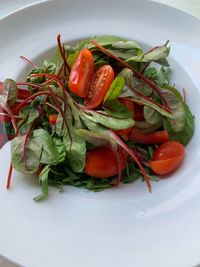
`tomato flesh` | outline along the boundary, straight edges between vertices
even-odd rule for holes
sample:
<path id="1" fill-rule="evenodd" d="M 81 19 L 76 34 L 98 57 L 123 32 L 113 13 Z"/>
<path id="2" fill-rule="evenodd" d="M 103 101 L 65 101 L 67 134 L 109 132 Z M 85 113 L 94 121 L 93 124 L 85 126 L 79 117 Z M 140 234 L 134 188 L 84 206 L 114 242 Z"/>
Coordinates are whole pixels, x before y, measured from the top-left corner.
<path id="1" fill-rule="evenodd" d="M 179 167 L 182 162 L 184 158 L 185 153 L 185 149 L 183 145 L 181 143 L 174 141 L 169 141 L 165 143 L 164 143 L 156 149 L 153 155 L 152 159 L 149 163 L 151 169 L 156 173 L 160 175 L 165 175 L 173 171 Z"/>
<path id="2" fill-rule="evenodd" d="M 118 174 L 118 166 L 116 156 L 113 150 L 108 146 L 101 146 L 93 149 L 87 152 L 85 170 L 87 174 L 93 177 L 100 178 L 107 178 Z M 126 156 L 121 149 L 118 149 L 117 153 L 119 158 L 121 170 L 125 169 L 126 163 Z"/>
<path id="3" fill-rule="evenodd" d="M 75 60 L 72 66 L 69 77 L 69 88 L 71 92 L 82 98 L 88 97 L 88 93 L 91 85 L 92 78 L 94 74 L 94 59 L 92 54 L 89 50 L 85 48 L 86 49 L 81 50 L 79 54 Z"/>
<path id="4" fill-rule="evenodd" d="M 109 65 L 105 65 L 101 67 L 95 72 L 93 79 L 92 80 L 92 81 L 88 96 L 85 100 L 85 106 L 92 109 L 98 107 L 103 101 L 104 98 L 111 84 L 114 79 L 114 72 L 113 68 Z"/>
<path id="5" fill-rule="evenodd" d="M 134 105 L 133 101 L 132 101 L 128 99 L 122 98 L 117 99 L 121 102 L 120 103 L 124 105 L 128 108 L 132 115 L 133 117 L 134 111 Z M 116 131 L 116 133 L 122 137 L 127 141 L 129 140 L 129 135 L 132 130 L 132 127 L 129 128 Z"/>

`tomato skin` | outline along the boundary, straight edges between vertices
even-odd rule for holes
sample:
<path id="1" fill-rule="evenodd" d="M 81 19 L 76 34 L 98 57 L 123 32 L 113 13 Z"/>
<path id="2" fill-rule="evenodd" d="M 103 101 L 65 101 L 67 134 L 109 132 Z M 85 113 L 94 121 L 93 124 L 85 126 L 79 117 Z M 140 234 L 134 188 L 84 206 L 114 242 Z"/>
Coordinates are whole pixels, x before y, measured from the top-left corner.
<path id="1" fill-rule="evenodd" d="M 105 65 L 101 67 L 95 72 L 95 73 L 92 80 L 91 85 L 88 96 L 85 100 L 85 103 L 84 103 L 88 108 L 92 109 L 97 107 L 102 103 L 105 96 L 111 84 L 114 79 L 114 72 L 113 68 L 109 65 Z"/>
<path id="2" fill-rule="evenodd" d="M 128 108 L 132 115 L 133 117 L 134 111 L 134 105 L 133 101 L 132 101 L 128 99 L 122 98 L 120 98 L 118 99 L 120 103 L 124 105 Z M 132 129 L 132 127 L 129 128 L 116 131 L 117 134 L 123 137 L 123 140 L 124 138 L 127 142 L 129 139 L 129 135 Z"/>
<path id="3" fill-rule="evenodd" d="M 165 143 L 164 143 L 156 149 L 153 155 L 152 159 L 149 163 L 151 169 L 156 173 L 160 175 L 165 175 L 173 171 L 179 167 L 182 162 L 184 158 L 185 153 L 185 149 L 183 145 L 181 143 L 174 141 L 169 141 Z"/>
<path id="4" fill-rule="evenodd" d="M 81 50 L 79 54 L 75 60 L 72 66 L 69 77 L 69 90 L 78 96 L 83 98 L 87 97 L 91 84 L 92 78 L 94 74 L 94 59 L 92 54 L 88 49 L 84 48 L 85 49 Z"/>
<path id="5" fill-rule="evenodd" d="M 115 154 L 112 149 L 108 146 L 99 146 L 87 152 L 85 170 L 88 175 L 98 178 L 107 178 L 115 175 L 118 174 L 117 161 Z M 125 168 L 126 164 L 126 157 L 125 153 L 123 153 L 122 149 L 118 149 L 117 151 L 120 161 L 122 170 Z"/>
<path id="6" fill-rule="evenodd" d="M 167 131 L 166 130 L 151 132 L 153 133 L 144 133 L 139 129 L 135 127 L 132 127 L 132 130 L 130 136 L 130 140 L 134 141 L 135 143 L 150 144 L 157 144 L 164 143 L 168 141 L 169 141 L 169 135 Z"/>
<path id="7" fill-rule="evenodd" d="M 49 119 L 49 123 L 52 125 L 55 125 L 56 124 L 58 115 L 56 114 L 50 114 L 48 118 Z"/>
<path id="8" fill-rule="evenodd" d="M 144 118 L 144 114 L 143 109 L 144 111 L 144 107 L 145 106 L 141 105 L 134 103 L 134 115 L 133 117 L 135 121 L 142 121 L 146 120 Z"/>

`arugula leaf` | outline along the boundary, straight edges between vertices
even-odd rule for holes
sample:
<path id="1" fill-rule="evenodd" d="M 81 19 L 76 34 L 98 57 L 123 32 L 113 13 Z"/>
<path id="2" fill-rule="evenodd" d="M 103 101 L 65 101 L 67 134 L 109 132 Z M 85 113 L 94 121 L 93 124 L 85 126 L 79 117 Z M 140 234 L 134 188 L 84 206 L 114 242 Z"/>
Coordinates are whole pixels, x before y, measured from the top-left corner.
<path id="1" fill-rule="evenodd" d="M 84 139 L 80 136 L 76 134 L 75 129 L 71 127 L 70 131 L 71 139 L 71 141 L 69 135 L 64 136 L 63 138 L 63 142 L 67 152 L 66 157 L 67 161 L 74 172 L 82 172 L 84 168 L 85 164 L 86 148 L 86 144 Z"/>
<path id="2" fill-rule="evenodd" d="M 43 200 L 48 197 L 48 178 L 50 170 L 50 166 L 48 165 L 46 165 L 42 171 L 39 176 L 39 181 L 41 185 L 42 190 L 42 194 L 39 195 L 34 198 L 34 200 L 38 202 L 39 201 Z"/>
<path id="3" fill-rule="evenodd" d="M 48 132 L 43 129 L 38 129 L 33 131 L 33 141 L 34 139 L 37 143 L 42 145 L 42 155 L 41 153 L 40 163 L 45 164 L 53 165 L 58 163 L 59 161 L 59 154 L 54 142 L 51 136 Z"/>
<path id="4" fill-rule="evenodd" d="M 42 152 L 42 142 L 37 142 L 37 140 L 30 138 L 27 143 L 26 148 L 26 166 L 23 157 L 23 145 L 25 136 L 19 136 L 12 139 L 11 144 L 11 159 L 13 167 L 18 171 L 22 173 L 35 173 L 38 169 L 40 164 L 40 160 Z"/>
<path id="5" fill-rule="evenodd" d="M 120 94 L 122 91 L 125 84 L 125 79 L 123 77 L 119 76 L 115 78 L 112 83 L 104 98 L 103 104 L 104 103 L 107 101 L 114 100 L 112 99 L 117 99 Z"/>

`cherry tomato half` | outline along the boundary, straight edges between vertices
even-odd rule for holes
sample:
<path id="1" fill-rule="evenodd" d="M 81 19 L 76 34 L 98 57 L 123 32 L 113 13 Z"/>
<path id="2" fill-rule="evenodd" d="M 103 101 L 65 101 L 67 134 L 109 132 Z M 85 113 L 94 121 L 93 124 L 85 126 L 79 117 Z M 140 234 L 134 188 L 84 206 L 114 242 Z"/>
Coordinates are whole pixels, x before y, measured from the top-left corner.
<path id="1" fill-rule="evenodd" d="M 133 117 L 134 111 L 134 105 L 133 101 L 132 101 L 128 99 L 122 98 L 117 99 L 121 102 L 120 103 L 124 105 L 128 108 L 132 115 Z M 117 134 L 121 136 L 127 141 L 129 140 L 129 135 L 132 129 L 132 127 L 129 128 L 116 131 Z"/>
<path id="2" fill-rule="evenodd" d="M 88 175 L 99 178 L 107 178 L 115 175 L 118 173 L 117 162 L 116 156 L 113 150 L 108 146 L 101 146 L 93 149 L 87 152 L 85 170 Z M 126 156 L 122 149 L 118 149 L 118 151 L 117 151 L 121 165 L 122 166 L 120 166 L 122 170 L 125 168 L 126 164 Z"/>
<path id="3" fill-rule="evenodd" d="M 165 143 L 164 143 L 156 149 L 153 155 L 152 160 L 148 163 L 150 164 L 150 168 L 156 173 L 160 175 L 164 175 L 169 173 L 173 171 L 177 168 L 178 168 L 181 163 L 183 160 L 185 154 L 185 150 L 184 146 L 180 143 L 175 141 L 169 141 Z"/>
<path id="4" fill-rule="evenodd" d="M 88 96 L 85 101 L 85 105 L 89 108 L 95 108 L 101 104 L 111 84 L 114 79 L 114 72 L 113 68 L 109 65 L 105 65 L 101 67 L 96 71 L 92 80 L 91 86 Z"/>
<path id="5" fill-rule="evenodd" d="M 69 77 L 69 90 L 78 96 L 83 98 L 87 97 L 89 89 L 91 85 L 92 78 L 94 74 L 94 59 L 92 54 L 89 50 L 85 48 L 86 49 L 81 50 L 79 54 L 75 60 L 72 66 Z"/>

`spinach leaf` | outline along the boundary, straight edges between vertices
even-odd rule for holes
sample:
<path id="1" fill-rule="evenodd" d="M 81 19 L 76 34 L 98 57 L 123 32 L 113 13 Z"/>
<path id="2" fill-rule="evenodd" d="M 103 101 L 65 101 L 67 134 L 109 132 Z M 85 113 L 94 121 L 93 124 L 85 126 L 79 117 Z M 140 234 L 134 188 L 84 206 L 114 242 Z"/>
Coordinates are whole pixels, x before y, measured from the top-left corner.
<path id="1" fill-rule="evenodd" d="M 130 61 L 139 62 L 152 62 L 152 61 L 165 66 L 168 66 L 166 59 L 168 56 L 170 52 L 170 47 L 168 47 L 169 40 L 164 45 L 160 46 L 157 46 L 147 52 L 142 54 L 142 55 L 132 57 L 126 60 L 126 62 L 132 62 Z"/>
<path id="2" fill-rule="evenodd" d="M 172 140 L 181 142 L 184 146 L 188 144 L 192 137 L 194 133 L 194 118 L 188 106 L 184 103 L 183 105 L 185 110 L 185 124 L 183 130 L 180 132 L 174 132 L 170 125 L 168 120 L 166 119 L 164 119 L 163 125 L 164 129 L 168 131 L 170 136 L 170 140 Z"/>
<path id="3" fill-rule="evenodd" d="M 152 107 L 144 106 L 144 115 L 145 121 L 153 125 L 158 123 L 162 118 L 161 114 L 157 111 L 156 110 L 151 108 Z"/>
<path id="4" fill-rule="evenodd" d="M 24 107 L 20 110 L 19 115 L 21 119 L 19 122 L 18 126 L 20 126 L 20 132 L 22 133 L 26 133 L 27 131 L 35 120 L 36 119 L 39 117 L 39 112 L 37 108 L 33 106 L 29 105 Z"/>
<path id="5" fill-rule="evenodd" d="M 119 102 L 118 100 L 111 100 L 109 101 L 104 104 L 104 108 L 107 113 L 112 116 L 116 118 L 118 118 L 125 119 L 130 118 L 132 117 L 131 113 L 127 107 Z"/>
<path id="6" fill-rule="evenodd" d="M 81 111 L 82 116 L 86 117 L 89 120 L 95 123 L 98 123 L 110 129 L 116 130 L 125 129 L 126 129 L 133 126 L 134 124 L 134 122 L 132 118 L 127 118 L 126 120 L 110 116 L 108 113 L 102 111 L 98 112 L 99 111 L 86 110 L 88 111 Z"/>
<path id="7" fill-rule="evenodd" d="M 40 164 L 40 160 L 42 152 L 42 142 L 38 142 L 38 141 L 32 138 L 29 139 L 26 146 L 26 164 L 25 164 L 23 156 L 23 145 L 25 136 L 18 136 L 20 137 L 15 137 L 11 142 L 11 159 L 13 167 L 18 171 L 22 173 L 35 173 L 38 169 Z"/>
<path id="8" fill-rule="evenodd" d="M 31 138 L 37 142 L 37 143 L 42 145 L 42 152 L 40 160 L 40 163 L 52 165 L 57 164 L 59 161 L 59 154 L 55 144 L 50 134 L 46 131 L 42 129 L 38 129 L 33 131 L 33 138 Z"/>
<path id="9" fill-rule="evenodd" d="M 70 132 L 70 137 L 69 135 L 65 135 L 63 138 L 63 142 L 67 152 L 66 157 L 67 161 L 74 172 L 82 172 L 84 168 L 85 164 L 86 148 L 86 144 L 84 139 L 80 136 L 76 134 L 75 129 L 71 127 Z M 70 139 L 71 136 L 71 141 Z"/>
<path id="10" fill-rule="evenodd" d="M 48 59 L 44 61 L 43 65 L 43 69 L 45 73 L 55 74 L 59 67 L 58 61 L 55 59 Z"/>
<path id="11" fill-rule="evenodd" d="M 14 105 L 18 96 L 18 90 L 15 81 L 11 79 L 7 79 L 3 82 L 2 91 L 0 95 L 0 107 L 1 105 L 3 109 L 7 110 L 7 103 L 10 106 Z"/>
<path id="12" fill-rule="evenodd" d="M 142 81 L 138 79 L 134 76 L 133 77 L 133 72 L 129 69 L 128 68 L 124 68 L 118 75 L 118 76 L 122 76 L 125 80 L 126 84 L 127 85 L 131 88 L 138 93 L 145 95 L 143 96 L 148 96 L 152 94 L 152 88 L 148 85 Z"/>
<path id="13" fill-rule="evenodd" d="M 94 40 L 100 45 L 104 47 L 105 45 L 105 47 L 108 46 L 112 46 L 114 42 L 115 43 L 121 41 L 126 41 L 127 39 L 115 36 L 107 35 L 104 35 L 100 36 L 95 36 L 92 38 L 90 39 Z M 88 47 L 90 49 L 94 48 L 95 46 L 93 44 L 89 44 Z"/>
<path id="14" fill-rule="evenodd" d="M 59 155 L 59 160 L 58 162 L 60 163 L 64 161 L 66 156 L 66 150 L 64 145 L 63 142 L 62 138 L 54 137 L 53 136 L 53 141 L 55 145 Z"/>
<path id="15" fill-rule="evenodd" d="M 141 47 L 134 41 L 130 40 L 123 40 L 121 41 L 117 41 L 112 43 L 112 47 L 114 48 L 121 49 L 140 49 L 141 51 Z"/>
<path id="16" fill-rule="evenodd" d="M 106 94 L 104 98 L 104 104 L 107 101 L 114 100 L 112 99 L 117 99 L 123 89 L 123 88 L 125 84 L 125 79 L 123 77 L 119 76 L 115 78 Z"/>
<path id="17" fill-rule="evenodd" d="M 48 197 L 48 178 L 50 170 L 50 166 L 48 165 L 46 165 L 42 171 L 39 176 L 39 181 L 41 185 L 42 190 L 42 194 L 41 194 L 34 198 L 35 202 L 36 200 L 37 202 L 42 200 Z"/>
<path id="18" fill-rule="evenodd" d="M 169 123 L 171 127 L 174 132 L 180 132 L 184 129 L 185 123 L 185 118 L 186 116 L 182 98 L 178 91 L 173 87 L 166 86 L 160 89 L 173 115 L 173 118 L 168 118 Z"/>

